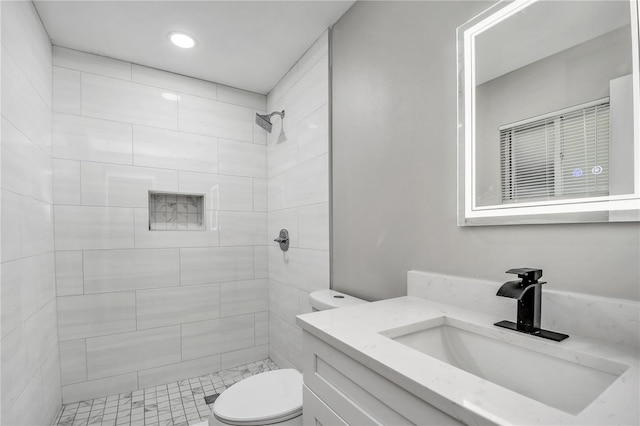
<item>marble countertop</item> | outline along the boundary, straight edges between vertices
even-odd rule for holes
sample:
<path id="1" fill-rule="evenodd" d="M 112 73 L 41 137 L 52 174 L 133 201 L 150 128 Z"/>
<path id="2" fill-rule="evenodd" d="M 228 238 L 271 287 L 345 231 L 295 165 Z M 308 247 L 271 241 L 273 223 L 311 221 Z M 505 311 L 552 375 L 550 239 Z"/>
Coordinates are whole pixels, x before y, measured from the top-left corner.
<path id="1" fill-rule="evenodd" d="M 297 322 L 303 329 L 324 341 L 430 404 L 467 424 L 560 425 L 636 425 L 640 423 L 640 411 L 639 348 L 613 344 L 575 335 L 560 343 L 492 326 L 496 321 L 514 318 L 501 318 L 457 307 L 410 296 L 336 309 L 297 316 Z M 384 335 L 387 331 L 405 327 L 409 330 L 418 324 L 443 317 L 471 324 L 478 332 L 490 333 L 493 338 L 527 348 L 535 348 L 553 356 L 571 357 L 577 363 L 600 358 L 629 366 L 623 374 L 597 398 L 579 413 L 574 415 L 542 403 L 476 376 L 397 342 Z"/>

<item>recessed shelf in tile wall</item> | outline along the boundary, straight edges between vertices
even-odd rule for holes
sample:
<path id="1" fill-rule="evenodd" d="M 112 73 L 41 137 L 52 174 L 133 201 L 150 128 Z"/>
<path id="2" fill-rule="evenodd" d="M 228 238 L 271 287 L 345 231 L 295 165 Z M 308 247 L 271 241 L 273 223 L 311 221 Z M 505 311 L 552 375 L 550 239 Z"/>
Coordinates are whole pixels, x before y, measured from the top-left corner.
<path id="1" fill-rule="evenodd" d="M 204 220 L 204 195 L 178 193 L 150 192 L 149 193 L 149 230 L 156 231 L 196 231 L 205 229 Z"/>

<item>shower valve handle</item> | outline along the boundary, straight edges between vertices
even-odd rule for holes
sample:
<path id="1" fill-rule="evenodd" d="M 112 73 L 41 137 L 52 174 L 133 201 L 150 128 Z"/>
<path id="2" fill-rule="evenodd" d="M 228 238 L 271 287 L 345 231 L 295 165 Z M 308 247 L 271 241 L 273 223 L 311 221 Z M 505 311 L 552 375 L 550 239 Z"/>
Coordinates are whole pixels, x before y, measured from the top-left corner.
<path id="1" fill-rule="evenodd" d="M 279 243 L 280 247 L 282 251 L 287 251 L 289 247 L 289 235 L 287 229 L 281 229 L 280 233 L 278 238 L 274 239 L 275 242 Z"/>

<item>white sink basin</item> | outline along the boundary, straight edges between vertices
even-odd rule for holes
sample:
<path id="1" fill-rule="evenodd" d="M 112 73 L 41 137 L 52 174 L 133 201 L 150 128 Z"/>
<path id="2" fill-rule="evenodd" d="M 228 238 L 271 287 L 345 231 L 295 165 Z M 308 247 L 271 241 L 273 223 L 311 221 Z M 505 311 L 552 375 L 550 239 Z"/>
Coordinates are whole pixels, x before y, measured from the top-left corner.
<path id="1" fill-rule="evenodd" d="M 381 334 L 400 343 L 476 376 L 568 413 L 576 415 L 589 405 L 630 366 L 606 359 L 563 349 L 561 343 L 547 342 L 539 338 L 495 328 L 481 327 L 452 318 L 443 316 L 427 322 L 385 331 Z"/>

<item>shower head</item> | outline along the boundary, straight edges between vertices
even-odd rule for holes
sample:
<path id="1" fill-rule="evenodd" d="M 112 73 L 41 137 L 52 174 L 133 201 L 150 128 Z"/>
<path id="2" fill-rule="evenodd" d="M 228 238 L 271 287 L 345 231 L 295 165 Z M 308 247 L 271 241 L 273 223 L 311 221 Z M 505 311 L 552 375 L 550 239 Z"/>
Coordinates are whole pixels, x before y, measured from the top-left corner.
<path id="1" fill-rule="evenodd" d="M 273 115 L 279 115 L 283 119 L 285 115 L 285 111 L 283 110 L 280 112 L 276 111 L 271 113 L 267 115 L 263 115 L 256 113 L 255 123 L 261 127 L 269 133 L 271 133 L 272 128 L 272 124 L 270 120 Z"/>

